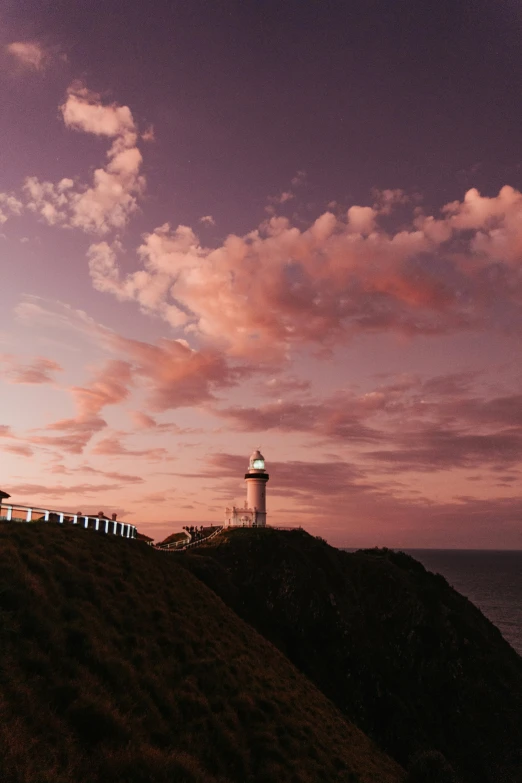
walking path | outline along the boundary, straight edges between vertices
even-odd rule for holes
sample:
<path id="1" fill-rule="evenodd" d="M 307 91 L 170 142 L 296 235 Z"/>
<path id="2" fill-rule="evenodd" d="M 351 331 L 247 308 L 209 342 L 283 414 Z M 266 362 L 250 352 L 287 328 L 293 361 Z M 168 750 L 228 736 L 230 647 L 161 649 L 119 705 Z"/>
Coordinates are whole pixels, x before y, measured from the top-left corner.
<path id="1" fill-rule="evenodd" d="M 223 530 L 223 526 L 219 526 L 209 535 L 194 541 L 191 541 L 185 544 L 179 545 L 172 545 L 168 544 L 163 546 L 153 545 L 156 550 L 167 552 L 173 552 L 186 551 L 186 550 L 200 545 L 207 542 L 216 536 Z"/>

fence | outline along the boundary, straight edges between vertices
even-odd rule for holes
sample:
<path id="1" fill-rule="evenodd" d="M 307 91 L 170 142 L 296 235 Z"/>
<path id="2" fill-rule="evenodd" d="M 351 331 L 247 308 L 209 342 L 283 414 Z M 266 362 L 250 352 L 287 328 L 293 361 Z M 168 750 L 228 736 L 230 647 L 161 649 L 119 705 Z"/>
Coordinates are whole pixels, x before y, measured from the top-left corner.
<path id="1" fill-rule="evenodd" d="M 61 524 L 68 524 L 79 525 L 84 528 L 122 537 L 135 539 L 137 535 L 136 526 L 103 517 L 75 514 L 36 507 L 29 507 L 13 504 L 7 504 L 3 503 L 0 507 L 0 521 L 23 522 L 27 523 L 36 522 L 55 522 Z"/>
<path id="2" fill-rule="evenodd" d="M 163 546 L 156 546 L 155 548 L 160 551 L 174 552 L 179 551 L 186 551 L 187 549 L 195 547 L 207 542 L 213 538 L 219 533 L 223 530 L 223 526 L 218 526 L 214 532 L 204 538 L 200 539 L 196 541 L 192 541 L 187 544 L 180 546 L 175 547 Z"/>

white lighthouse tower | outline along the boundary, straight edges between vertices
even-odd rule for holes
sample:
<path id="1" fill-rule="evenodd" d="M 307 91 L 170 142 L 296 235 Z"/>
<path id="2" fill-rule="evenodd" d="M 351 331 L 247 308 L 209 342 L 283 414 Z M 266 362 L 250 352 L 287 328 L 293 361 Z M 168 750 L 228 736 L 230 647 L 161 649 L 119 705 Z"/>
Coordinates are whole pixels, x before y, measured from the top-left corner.
<path id="1" fill-rule="evenodd" d="M 250 457 L 248 470 L 245 475 L 245 479 L 247 483 L 247 507 L 253 509 L 255 517 L 255 524 L 258 526 L 266 526 L 266 484 L 269 479 L 269 475 L 265 470 L 265 461 L 263 456 L 259 450 L 255 450 Z"/>
<path id="2" fill-rule="evenodd" d="M 250 457 L 248 469 L 245 475 L 247 486 L 247 498 L 243 508 L 234 506 L 226 508 L 225 517 L 225 526 L 250 526 L 265 527 L 267 518 L 266 505 L 266 484 L 270 478 L 265 469 L 265 459 L 257 448 Z"/>

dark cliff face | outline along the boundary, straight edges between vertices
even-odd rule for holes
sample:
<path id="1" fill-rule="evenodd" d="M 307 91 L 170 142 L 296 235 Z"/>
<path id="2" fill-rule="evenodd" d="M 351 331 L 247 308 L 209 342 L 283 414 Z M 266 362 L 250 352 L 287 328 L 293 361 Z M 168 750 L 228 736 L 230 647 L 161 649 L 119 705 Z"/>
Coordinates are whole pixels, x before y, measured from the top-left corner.
<path id="1" fill-rule="evenodd" d="M 234 530 L 190 556 L 183 556 L 186 565 L 248 622 L 281 649 L 337 706 L 404 766 L 413 755 L 428 749 L 442 752 L 467 783 L 485 783 L 521 780 L 518 749 L 522 747 L 522 661 L 492 624 L 468 600 L 453 590 L 442 576 L 432 574 L 410 556 L 385 550 L 371 550 L 350 554 L 335 549 L 301 532 Z"/>

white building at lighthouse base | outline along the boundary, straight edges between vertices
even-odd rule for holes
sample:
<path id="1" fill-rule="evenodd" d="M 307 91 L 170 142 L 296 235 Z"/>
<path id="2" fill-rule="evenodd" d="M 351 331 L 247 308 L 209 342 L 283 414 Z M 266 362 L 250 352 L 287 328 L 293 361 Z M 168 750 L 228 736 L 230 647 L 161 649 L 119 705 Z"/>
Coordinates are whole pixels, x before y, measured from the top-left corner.
<path id="1" fill-rule="evenodd" d="M 248 508 L 246 500 L 244 506 L 240 507 L 234 505 L 225 509 L 225 527 L 233 526 L 248 527 L 255 527 L 260 526 L 258 519 L 258 513 L 256 509 Z"/>

